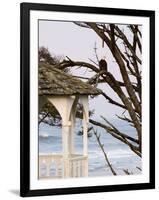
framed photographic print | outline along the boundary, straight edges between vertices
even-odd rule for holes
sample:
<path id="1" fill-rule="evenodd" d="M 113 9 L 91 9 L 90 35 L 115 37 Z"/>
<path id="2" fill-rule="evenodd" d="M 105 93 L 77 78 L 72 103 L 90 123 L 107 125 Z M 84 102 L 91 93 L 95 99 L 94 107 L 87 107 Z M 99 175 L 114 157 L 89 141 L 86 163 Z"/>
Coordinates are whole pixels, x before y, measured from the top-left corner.
<path id="1" fill-rule="evenodd" d="M 149 189 L 155 188 L 155 58 L 155 11 L 110 8 L 57 5 L 26 3 L 21 3 L 21 10 L 21 171 L 20 192 L 21 196 L 51 195 L 60 194 L 83 193 L 130 190 Z"/>

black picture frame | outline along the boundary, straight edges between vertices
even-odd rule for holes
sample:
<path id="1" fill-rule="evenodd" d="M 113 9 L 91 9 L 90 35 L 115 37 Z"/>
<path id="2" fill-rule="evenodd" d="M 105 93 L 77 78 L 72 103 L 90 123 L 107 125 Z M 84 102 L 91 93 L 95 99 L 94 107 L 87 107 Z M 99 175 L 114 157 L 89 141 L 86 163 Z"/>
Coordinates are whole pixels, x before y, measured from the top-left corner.
<path id="1" fill-rule="evenodd" d="M 21 70 L 21 80 L 20 84 L 21 102 L 20 111 L 21 109 L 20 118 L 21 119 L 20 126 L 20 133 L 21 131 L 20 140 L 20 196 L 25 197 L 31 196 L 48 195 L 74 194 L 79 193 L 91 193 L 102 192 L 115 191 L 132 190 L 151 189 L 155 188 L 155 12 L 147 10 L 139 10 L 123 9 L 113 8 L 91 7 L 78 6 L 66 5 L 59 5 L 27 3 L 21 3 L 20 7 L 21 43 L 21 60 L 20 64 Z M 149 129 L 150 139 L 149 143 L 150 145 L 150 179 L 148 183 L 125 184 L 115 185 L 90 186 L 86 187 L 57 188 L 47 189 L 43 189 L 31 190 L 30 187 L 30 63 L 29 65 L 30 57 L 30 10 L 43 11 L 54 11 L 65 12 L 86 13 L 90 13 L 113 15 L 133 16 L 144 17 L 148 17 L 150 21 L 150 39 L 150 64 L 149 62 L 150 70 L 150 114 L 149 118 L 150 124 L 150 131 Z"/>

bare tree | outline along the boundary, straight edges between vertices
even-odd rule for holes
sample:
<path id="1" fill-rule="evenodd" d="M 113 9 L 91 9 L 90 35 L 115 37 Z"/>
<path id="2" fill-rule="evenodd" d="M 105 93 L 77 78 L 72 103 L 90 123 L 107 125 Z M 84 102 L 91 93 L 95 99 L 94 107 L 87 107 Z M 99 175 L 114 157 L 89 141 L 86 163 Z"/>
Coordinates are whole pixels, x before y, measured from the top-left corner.
<path id="1" fill-rule="evenodd" d="M 113 73 L 109 70 L 112 66 L 113 68 L 112 63 L 106 61 L 106 66 L 104 69 L 104 65 L 101 66 L 99 58 L 97 54 L 97 49 L 95 48 L 96 57 L 96 61 L 85 62 L 81 61 L 75 61 L 67 57 L 67 59 L 55 64 L 53 66 L 63 70 L 65 69 L 79 66 L 90 70 L 96 73 L 94 76 L 88 79 L 88 83 L 97 87 L 100 83 L 105 84 L 110 86 L 113 91 L 117 94 L 119 100 L 115 100 L 112 96 L 103 91 L 102 96 L 103 94 L 104 99 L 115 106 L 120 107 L 123 111 L 122 115 L 116 115 L 118 120 L 122 120 L 133 126 L 136 131 L 137 136 L 133 136 L 120 130 L 114 125 L 106 119 L 106 116 L 101 116 L 103 122 L 94 120 L 90 118 L 90 123 L 94 125 L 102 128 L 108 133 L 125 144 L 136 154 L 141 157 L 142 155 L 142 141 L 141 122 L 142 116 L 141 109 L 142 111 L 141 86 L 141 68 L 142 60 L 141 62 L 142 48 L 142 36 L 141 31 L 139 25 L 124 25 L 124 29 L 122 25 L 110 24 L 97 23 L 89 22 L 90 23 L 82 22 L 84 23 L 75 22 L 75 24 L 84 28 L 88 28 L 95 32 L 101 39 L 103 47 L 104 45 L 111 53 L 116 63 L 117 69 L 123 80 L 118 80 Z M 76 116 L 80 118 L 81 115 L 78 111 Z"/>

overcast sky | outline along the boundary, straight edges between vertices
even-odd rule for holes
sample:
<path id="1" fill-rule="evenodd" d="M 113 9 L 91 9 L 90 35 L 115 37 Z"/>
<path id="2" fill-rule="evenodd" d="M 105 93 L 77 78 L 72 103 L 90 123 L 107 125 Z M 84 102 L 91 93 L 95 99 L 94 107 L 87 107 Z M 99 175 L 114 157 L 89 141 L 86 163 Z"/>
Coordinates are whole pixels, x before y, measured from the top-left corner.
<path id="1" fill-rule="evenodd" d="M 87 28 L 83 28 L 76 25 L 72 22 L 50 21 L 45 21 L 39 20 L 39 46 L 43 46 L 47 48 L 53 55 L 60 56 L 67 56 L 76 61 L 83 61 L 90 62 L 89 58 L 96 61 L 94 50 L 95 43 L 96 43 L 99 60 L 105 56 L 108 64 L 108 70 L 119 80 L 121 80 L 121 77 L 119 73 L 118 67 L 115 62 L 109 50 L 105 45 L 102 49 L 102 41 L 93 30 Z M 102 115 L 109 119 L 113 119 L 116 114 L 120 115 L 123 111 L 123 110 L 111 104 L 106 102 L 105 98 L 100 95 L 93 100 L 89 100 L 89 105 L 91 109 L 95 109 L 95 113 L 94 117 L 98 118 Z M 112 91 L 110 87 L 103 84 L 98 87 L 103 89 L 107 94 L 111 96 L 112 99 L 118 99 L 117 95 Z M 92 72 L 87 71 L 83 69 L 76 69 L 71 72 L 77 75 L 93 76 Z"/>

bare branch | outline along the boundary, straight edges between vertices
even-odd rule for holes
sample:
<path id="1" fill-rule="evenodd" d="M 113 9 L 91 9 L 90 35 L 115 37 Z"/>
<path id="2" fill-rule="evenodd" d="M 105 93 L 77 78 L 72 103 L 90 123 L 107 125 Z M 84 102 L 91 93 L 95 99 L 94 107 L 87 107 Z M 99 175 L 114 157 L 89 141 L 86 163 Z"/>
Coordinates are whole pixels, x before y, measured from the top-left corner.
<path id="1" fill-rule="evenodd" d="M 44 114 L 44 116 L 40 119 L 39 120 L 38 124 L 39 122 L 39 124 L 43 122 L 45 118 L 50 114 L 48 112 Z"/>
<path id="2" fill-rule="evenodd" d="M 137 166 L 136 168 L 140 171 L 142 171 L 142 169 L 141 168 Z"/>
<path id="3" fill-rule="evenodd" d="M 54 66 L 55 67 L 59 68 L 60 69 L 64 69 L 68 67 L 79 66 L 83 67 L 87 67 L 93 71 L 98 73 L 99 71 L 99 69 L 95 66 L 89 63 L 85 62 L 77 61 L 78 62 L 70 61 L 72 62 L 68 61 L 65 60 L 59 64 Z"/>
<path id="4" fill-rule="evenodd" d="M 117 175 L 117 174 L 113 168 L 111 164 L 105 151 L 104 146 L 101 142 L 100 139 L 100 135 L 97 134 L 97 130 L 96 132 L 93 128 L 93 132 L 96 137 L 98 143 L 104 155 L 106 162 L 108 165 L 113 175 Z"/>
<path id="5" fill-rule="evenodd" d="M 137 43 L 138 46 L 141 53 L 142 51 L 142 46 L 139 38 L 138 35 L 139 32 L 138 25 L 133 25 L 135 26 L 131 25 L 129 26 L 131 31 L 133 32 L 134 36 L 134 42 L 133 40 L 134 45 L 133 45 L 135 49 Z"/>
<path id="6" fill-rule="evenodd" d="M 96 44 L 95 42 L 94 50 L 97 62 L 99 63 L 99 58 L 98 57 Z"/>
<path id="7" fill-rule="evenodd" d="M 133 124 L 133 121 L 128 118 L 124 115 L 124 117 L 118 116 L 120 115 L 115 115 L 120 119 L 126 121 L 129 123 Z"/>
<path id="8" fill-rule="evenodd" d="M 124 106 L 126 105 L 123 105 L 115 101 L 106 94 L 103 92 L 102 93 L 102 94 L 109 102 L 110 103 L 114 105 L 118 106 L 124 109 L 128 109 Z"/>
<path id="9" fill-rule="evenodd" d="M 115 26 L 115 29 L 119 34 L 122 38 L 125 43 L 131 52 L 132 54 L 135 58 L 141 65 L 141 62 L 142 64 L 141 59 L 140 60 L 134 51 L 132 46 L 128 40 L 126 36 L 123 32 L 123 30 L 122 32 L 118 26 Z"/>
<path id="10" fill-rule="evenodd" d="M 124 173 L 127 175 L 132 175 L 133 173 L 128 171 L 128 169 L 123 169 Z"/>
<path id="11" fill-rule="evenodd" d="M 129 140 L 138 144 L 139 143 L 138 140 L 131 137 L 125 134 L 120 132 L 113 124 L 108 121 L 105 117 L 101 116 L 101 118 L 113 128 L 116 133 L 122 137 L 123 137 Z"/>
<path id="12" fill-rule="evenodd" d="M 92 119 L 89 119 L 89 122 L 95 125 L 105 129 L 107 132 L 108 133 L 125 144 L 129 146 L 131 150 L 139 156 L 141 157 L 141 153 L 139 148 L 133 145 L 129 142 L 128 142 L 124 136 L 120 134 L 115 132 L 114 129 L 108 126 L 106 126 L 106 125 L 96 121 Z"/>

